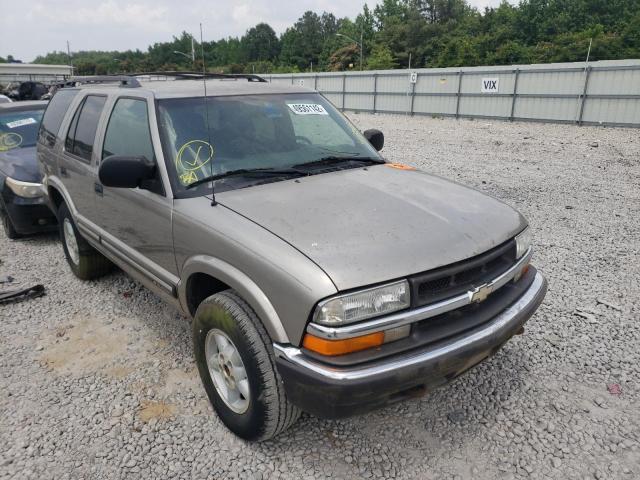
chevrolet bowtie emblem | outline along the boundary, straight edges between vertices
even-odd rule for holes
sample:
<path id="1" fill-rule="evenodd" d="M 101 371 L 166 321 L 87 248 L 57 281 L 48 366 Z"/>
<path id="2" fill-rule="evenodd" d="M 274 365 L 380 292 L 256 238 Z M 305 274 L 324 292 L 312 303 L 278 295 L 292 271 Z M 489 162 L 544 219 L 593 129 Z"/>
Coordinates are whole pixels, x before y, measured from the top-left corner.
<path id="1" fill-rule="evenodd" d="M 473 290 L 468 292 L 471 302 L 479 303 L 484 301 L 493 291 L 493 287 L 489 284 L 486 284 L 476 288 Z"/>

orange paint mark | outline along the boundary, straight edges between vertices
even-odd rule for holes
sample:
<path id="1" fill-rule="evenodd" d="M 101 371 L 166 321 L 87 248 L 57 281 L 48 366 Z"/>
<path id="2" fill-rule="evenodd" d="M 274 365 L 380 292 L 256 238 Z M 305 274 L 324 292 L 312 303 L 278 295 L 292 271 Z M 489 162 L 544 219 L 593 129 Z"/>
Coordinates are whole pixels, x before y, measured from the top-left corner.
<path id="1" fill-rule="evenodd" d="M 388 167 L 397 169 L 402 170 L 407 170 L 411 171 L 416 170 L 416 168 L 406 165 L 398 163 L 386 163 L 385 165 Z"/>

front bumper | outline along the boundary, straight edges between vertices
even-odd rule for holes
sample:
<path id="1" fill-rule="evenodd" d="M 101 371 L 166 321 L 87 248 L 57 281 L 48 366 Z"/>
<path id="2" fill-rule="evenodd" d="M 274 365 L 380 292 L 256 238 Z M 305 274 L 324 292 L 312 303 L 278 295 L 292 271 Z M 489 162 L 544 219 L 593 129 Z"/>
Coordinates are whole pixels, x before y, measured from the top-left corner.
<path id="1" fill-rule="evenodd" d="M 47 204 L 42 197 L 32 199 L 19 197 L 5 190 L 2 197 L 1 214 L 8 215 L 16 231 L 22 235 L 56 231 L 57 229 L 57 220 Z"/>
<path id="2" fill-rule="evenodd" d="M 277 366 L 290 401 L 303 410 L 320 417 L 329 418 L 340 418 L 366 412 L 392 402 L 444 385 L 498 351 L 512 336 L 519 332 L 541 303 L 546 293 L 548 283 L 538 271 L 531 285 L 519 299 L 488 322 L 472 330 L 455 337 L 443 340 L 418 350 L 358 366 L 342 367 L 330 366 L 311 358 L 296 347 L 274 344 Z"/>

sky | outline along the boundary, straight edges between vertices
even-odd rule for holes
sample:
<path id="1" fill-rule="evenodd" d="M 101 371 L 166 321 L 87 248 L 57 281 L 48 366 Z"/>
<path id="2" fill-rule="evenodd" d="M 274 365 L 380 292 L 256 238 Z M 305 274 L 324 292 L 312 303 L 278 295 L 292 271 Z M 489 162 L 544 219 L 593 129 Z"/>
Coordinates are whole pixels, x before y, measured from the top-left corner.
<path id="1" fill-rule="evenodd" d="M 28 8 L 21 8 L 16 0 L 0 0 L 0 56 L 5 58 L 9 54 L 26 62 L 32 61 L 36 56 L 55 50 L 66 50 L 66 41 L 70 42 L 71 50 L 115 50 L 140 49 L 144 51 L 153 43 L 166 41 L 186 30 L 199 38 L 199 23 L 203 23 L 204 39 L 208 41 L 230 36 L 242 36 L 248 28 L 265 21 L 279 34 L 294 23 L 306 10 L 331 12 L 337 17 L 355 17 L 361 10 L 365 0 L 60 0 L 50 1 L 27 0 Z M 497 6 L 501 0 L 467 0 L 470 4 L 481 9 L 487 6 Z M 376 0 L 365 1 L 371 8 L 376 4 Z"/>

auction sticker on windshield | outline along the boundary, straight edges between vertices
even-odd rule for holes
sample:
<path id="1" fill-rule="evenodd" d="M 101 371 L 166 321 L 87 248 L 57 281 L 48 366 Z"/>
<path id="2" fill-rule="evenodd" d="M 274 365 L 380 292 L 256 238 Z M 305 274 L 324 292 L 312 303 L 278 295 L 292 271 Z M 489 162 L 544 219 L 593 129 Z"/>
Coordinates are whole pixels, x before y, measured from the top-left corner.
<path id="1" fill-rule="evenodd" d="M 297 115 L 328 115 L 328 113 L 322 105 L 316 104 L 299 103 L 295 104 L 287 104 L 290 109 Z"/>
<path id="2" fill-rule="evenodd" d="M 26 119 L 22 119 L 6 123 L 7 127 L 12 129 L 15 128 L 22 126 L 38 123 L 37 122 L 34 118 L 24 118 Z"/>

